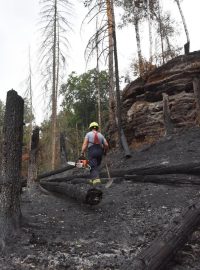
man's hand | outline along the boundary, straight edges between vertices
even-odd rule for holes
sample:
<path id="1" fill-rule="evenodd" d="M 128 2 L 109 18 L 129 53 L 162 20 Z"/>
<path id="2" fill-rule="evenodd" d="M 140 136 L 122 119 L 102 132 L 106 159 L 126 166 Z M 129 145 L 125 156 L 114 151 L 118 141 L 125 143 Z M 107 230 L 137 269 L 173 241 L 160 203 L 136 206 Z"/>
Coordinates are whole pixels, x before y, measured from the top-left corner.
<path id="1" fill-rule="evenodd" d="M 79 160 L 84 160 L 85 158 L 85 154 L 82 152 L 79 158 Z"/>

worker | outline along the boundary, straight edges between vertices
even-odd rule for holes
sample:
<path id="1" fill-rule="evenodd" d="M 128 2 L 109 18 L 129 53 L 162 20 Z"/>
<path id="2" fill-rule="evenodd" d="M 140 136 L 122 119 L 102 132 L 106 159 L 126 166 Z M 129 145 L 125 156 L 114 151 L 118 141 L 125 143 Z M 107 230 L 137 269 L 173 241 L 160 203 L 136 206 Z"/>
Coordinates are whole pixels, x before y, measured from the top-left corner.
<path id="1" fill-rule="evenodd" d="M 98 123 L 94 122 L 92 122 L 89 126 L 89 130 L 90 130 L 86 135 L 83 142 L 82 147 L 81 154 L 81 158 L 85 158 L 86 151 L 88 150 L 88 156 L 90 168 L 90 184 L 94 185 L 102 183 L 101 182 L 99 176 L 99 167 L 101 163 L 103 155 L 104 154 L 105 155 L 108 149 L 108 143 L 104 136 L 98 131 L 99 127 Z"/>

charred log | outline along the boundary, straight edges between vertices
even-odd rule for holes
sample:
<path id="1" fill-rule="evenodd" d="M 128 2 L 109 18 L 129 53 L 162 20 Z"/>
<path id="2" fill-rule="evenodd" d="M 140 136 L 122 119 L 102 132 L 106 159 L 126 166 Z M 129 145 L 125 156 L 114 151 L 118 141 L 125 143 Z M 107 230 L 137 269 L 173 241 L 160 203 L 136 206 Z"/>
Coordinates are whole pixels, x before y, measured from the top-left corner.
<path id="1" fill-rule="evenodd" d="M 110 170 L 110 174 L 115 178 L 120 178 L 129 175 L 134 175 L 134 178 L 137 174 L 137 177 L 142 176 L 157 175 L 157 176 L 164 175 L 163 179 L 169 175 L 169 179 L 171 174 L 173 174 L 172 179 L 176 177 L 179 178 L 179 179 L 182 177 L 186 179 L 183 175 L 190 175 L 188 178 L 189 179 L 192 174 L 192 181 L 197 183 L 198 181 L 198 176 L 200 173 L 200 162 L 198 161 L 196 162 L 187 163 L 175 164 L 168 163 L 166 164 L 150 165 L 137 167 L 133 167 L 117 169 L 112 169 Z M 70 181 L 76 178 L 85 178 L 83 179 L 88 178 L 88 174 L 80 174 L 62 177 L 53 173 L 54 174 L 43 174 L 46 176 L 39 178 L 41 179 L 47 177 L 42 181 L 46 181 L 53 182 L 55 181 L 60 182 Z M 103 178 L 107 178 L 107 172 L 105 171 L 101 171 L 100 173 L 100 177 Z M 48 176 L 52 176 L 50 175 L 55 175 L 52 179 L 48 179 Z M 178 177 L 179 173 L 183 176 Z M 196 174 L 197 177 L 195 177 Z"/>
<path id="2" fill-rule="evenodd" d="M 172 185 L 170 184 L 177 185 L 200 185 L 200 177 L 196 175 L 182 174 L 163 174 L 161 175 L 126 175 L 123 177 L 127 180 L 131 180 L 131 181 L 143 183 L 148 182 L 160 184 Z"/>
<path id="3" fill-rule="evenodd" d="M 55 182 L 53 183 L 45 182 L 41 182 L 40 185 L 44 188 L 49 191 L 63 194 L 80 202 L 92 205 L 96 205 L 99 204 L 102 199 L 102 195 L 103 195 L 101 190 L 97 188 L 94 188 L 88 185 L 75 185 L 67 183 L 59 183 Z"/>
<path id="4" fill-rule="evenodd" d="M 200 222 L 200 203 L 194 204 L 188 207 L 185 211 L 180 217 L 173 218 L 167 230 L 161 234 L 158 238 L 154 240 L 150 246 L 138 255 L 135 261 L 133 261 L 132 268 L 134 270 L 158 270 L 165 269 L 170 260 L 171 260 L 178 250 L 182 249 L 184 245 L 188 239 Z"/>
<path id="5" fill-rule="evenodd" d="M 200 163 L 198 162 L 191 162 L 191 163 L 171 164 L 172 163 L 154 165 L 150 165 L 132 168 L 123 169 L 119 170 L 111 170 L 110 173 L 111 173 L 113 177 L 119 177 L 130 174 L 143 175 L 153 175 L 172 174 L 192 174 L 199 175 L 200 173 Z M 105 175 L 104 171 L 99 175 Z"/>
<path id="6" fill-rule="evenodd" d="M 68 165 L 64 167 L 56 170 L 51 170 L 53 171 L 46 172 L 42 174 L 38 175 L 38 179 L 40 179 L 54 175 L 64 172 L 68 170 L 70 170 L 74 168 L 75 168 L 75 167 L 71 165 Z"/>
<path id="7" fill-rule="evenodd" d="M 74 185 L 79 184 L 89 184 L 89 179 L 87 179 L 88 177 L 87 178 L 85 177 L 86 178 L 81 177 L 83 175 L 80 175 L 80 177 L 74 176 L 72 177 L 55 178 L 46 179 L 42 179 L 40 182 L 40 183 L 47 182 L 56 182 L 60 183 L 63 182 L 67 182 Z M 120 177 L 116 177 L 114 178 L 112 177 L 114 183 L 120 183 L 122 182 L 124 178 Z M 109 180 L 109 178 L 101 178 L 101 182 L 102 184 L 106 184 Z"/>

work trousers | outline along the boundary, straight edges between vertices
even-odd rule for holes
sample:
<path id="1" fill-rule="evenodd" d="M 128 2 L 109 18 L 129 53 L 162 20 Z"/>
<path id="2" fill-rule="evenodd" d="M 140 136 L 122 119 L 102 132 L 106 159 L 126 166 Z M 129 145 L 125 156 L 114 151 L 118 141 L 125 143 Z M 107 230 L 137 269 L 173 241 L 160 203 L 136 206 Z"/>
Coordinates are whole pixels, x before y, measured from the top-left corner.
<path id="1" fill-rule="evenodd" d="M 88 149 L 89 164 L 91 168 L 90 173 L 90 179 L 95 179 L 99 178 L 99 167 L 101 163 L 103 154 L 103 149 L 100 144 L 95 144 L 91 146 Z"/>

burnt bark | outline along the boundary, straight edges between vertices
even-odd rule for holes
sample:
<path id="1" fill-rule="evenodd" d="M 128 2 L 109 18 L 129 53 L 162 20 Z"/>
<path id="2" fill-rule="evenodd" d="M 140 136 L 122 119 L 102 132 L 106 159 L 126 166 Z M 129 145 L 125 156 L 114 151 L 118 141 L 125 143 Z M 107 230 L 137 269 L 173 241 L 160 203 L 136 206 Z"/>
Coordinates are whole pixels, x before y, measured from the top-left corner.
<path id="1" fill-rule="evenodd" d="M 165 93 L 163 93 L 163 115 L 165 131 L 165 135 L 167 135 L 167 136 L 173 133 L 173 125 L 171 119 L 171 115 L 169 105 L 169 98 L 167 94 Z"/>
<path id="2" fill-rule="evenodd" d="M 117 178 L 126 176 L 127 175 L 134 175 L 134 178 L 137 174 L 138 176 L 155 175 L 166 175 L 164 176 L 169 175 L 169 178 L 171 174 L 176 175 L 182 174 L 183 175 L 190 175 L 194 174 L 193 176 L 193 180 L 197 181 L 198 177 L 200 173 L 200 162 L 196 160 L 196 162 L 185 163 L 175 164 L 163 164 L 153 165 L 149 164 L 145 166 L 124 168 L 118 169 L 110 169 L 110 173 L 113 177 L 117 177 Z M 61 182 L 65 181 L 69 181 L 75 178 L 88 178 L 88 174 L 80 174 L 69 176 L 60 177 L 59 172 L 63 172 L 70 169 L 74 168 L 73 166 L 69 165 L 68 166 L 59 170 L 49 172 L 38 176 L 38 179 L 42 179 L 54 175 L 54 179 L 45 179 L 43 180 L 52 181 L 57 181 Z M 107 172 L 105 171 L 101 171 L 100 173 L 100 177 L 103 178 L 107 178 Z M 196 175 L 197 177 L 194 176 Z"/>
<path id="3" fill-rule="evenodd" d="M 181 249 L 200 222 L 200 203 L 194 204 L 188 207 L 179 217 L 175 217 L 171 222 L 167 230 L 166 230 L 156 239 L 152 243 L 149 247 L 140 253 L 137 257 L 135 261 L 133 261 L 132 268 L 134 270 L 159 270 L 164 269 L 176 253 L 177 251 Z"/>
<path id="4" fill-rule="evenodd" d="M 184 174 L 162 174 L 160 175 L 126 175 L 123 177 L 127 180 L 131 180 L 134 182 L 138 182 L 142 183 L 149 182 L 153 183 L 171 185 L 171 184 L 176 185 L 200 185 L 200 177 L 196 175 Z"/>
<path id="5" fill-rule="evenodd" d="M 89 181 L 88 176 L 83 177 L 83 175 L 80 175 L 80 177 L 74 176 L 69 177 L 57 178 L 44 179 L 40 181 L 40 183 L 51 182 L 59 183 L 64 182 L 69 182 L 67 183 L 75 185 L 78 184 L 89 184 Z M 115 183 L 119 183 L 124 179 L 121 177 L 117 177 L 113 178 L 112 176 L 112 178 Z M 106 184 L 110 179 L 106 177 L 105 178 L 101 178 L 101 182 L 102 184 Z"/>
<path id="6" fill-rule="evenodd" d="M 184 44 L 184 52 L 185 54 L 189 54 L 190 50 L 190 42 L 186 42 L 188 43 Z"/>
<path id="7" fill-rule="evenodd" d="M 39 176 L 38 174 L 38 179 L 40 179 L 54 175 L 58 174 L 71 169 L 75 168 L 75 167 L 71 165 L 68 165 L 64 167 L 56 170 L 54 170 L 40 174 Z"/>
<path id="8" fill-rule="evenodd" d="M 124 154 L 126 158 L 130 158 L 132 156 L 128 145 L 126 137 L 124 133 L 123 129 L 121 129 L 121 142 L 124 150 Z"/>
<path id="9" fill-rule="evenodd" d="M 20 195 L 21 185 L 20 176 L 22 157 L 23 126 L 24 101 L 14 90 L 10 90 L 7 94 L 6 107 L 4 119 L 3 134 L 3 143 L 2 172 L 0 184 L 1 185 L 0 202 L 0 239 L 1 247 L 6 244 L 7 240 L 12 238 L 17 232 L 17 230 L 20 226 L 21 216 L 20 199 Z"/>
<path id="10" fill-rule="evenodd" d="M 39 129 L 37 126 L 33 131 L 31 139 L 31 146 L 29 162 L 28 175 L 28 185 L 29 187 L 36 181 L 37 177 L 37 158 L 39 142 Z"/>
<path id="11" fill-rule="evenodd" d="M 61 167 L 62 167 L 66 166 L 67 158 L 67 153 L 65 141 L 65 134 L 66 133 L 62 132 L 60 134 L 60 155 Z"/>
<path id="12" fill-rule="evenodd" d="M 195 77 L 193 80 L 193 87 L 195 98 L 196 103 L 197 117 L 197 122 L 200 126 L 200 79 L 199 77 Z"/>
<path id="13" fill-rule="evenodd" d="M 119 169 L 114 170 L 110 170 L 112 177 L 119 177 L 130 174 L 145 175 L 154 175 L 173 174 L 192 174 L 199 175 L 200 173 L 200 162 L 196 160 L 196 162 L 185 163 L 173 164 L 169 163 L 167 164 L 163 164 L 153 165 L 149 164 L 146 166 L 135 167 L 131 168 L 127 168 L 118 170 Z M 106 177 L 106 173 L 101 171 L 100 176 L 102 177 Z"/>
<path id="14" fill-rule="evenodd" d="M 75 185 L 67 183 L 58 183 L 54 182 L 54 183 L 45 182 L 41 182 L 40 185 L 44 188 L 49 191 L 63 194 L 78 201 L 82 203 L 90 204 L 91 205 L 95 205 L 99 203 L 102 199 L 102 192 L 100 189 L 92 187 L 89 185 L 83 184 L 85 185 Z"/>

